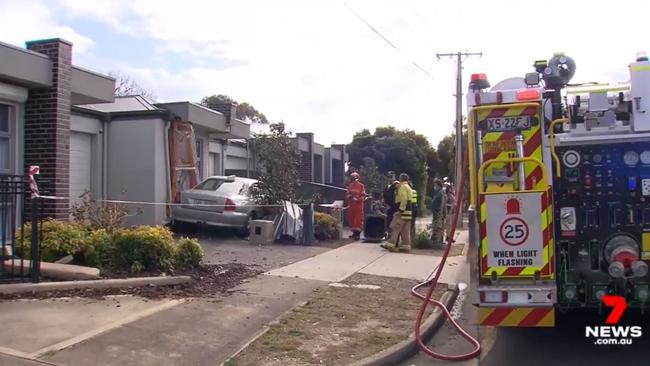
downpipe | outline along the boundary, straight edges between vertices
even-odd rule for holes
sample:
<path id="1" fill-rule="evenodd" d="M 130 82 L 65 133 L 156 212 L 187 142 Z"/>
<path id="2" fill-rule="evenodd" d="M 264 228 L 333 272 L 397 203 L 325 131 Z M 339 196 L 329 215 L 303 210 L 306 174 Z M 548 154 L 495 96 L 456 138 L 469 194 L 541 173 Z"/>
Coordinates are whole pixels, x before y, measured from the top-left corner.
<path id="1" fill-rule="evenodd" d="M 457 184 L 457 195 L 455 205 L 453 211 L 451 225 L 447 237 L 447 243 L 445 251 L 440 262 L 434 270 L 435 273 L 432 279 L 429 279 L 413 287 L 411 291 L 412 295 L 422 300 L 422 304 L 418 313 L 415 326 L 415 338 L 420 351 L 436 359 L 447 361 L 463 361 L 472 359 L 480 355 L 481 350 L 481 346 L 479 341 L 473 337 L 459 325 L 442 302 L 432 298 L 433 293 L 438 282 L 453 243 L 459 216 L 462 207 L 463 195 L 465 188 L 465 174 L 468 168 L 467 154 L 463 160 L 463 168 L 461 169 L 460 180 Z M 421 327 L 425 312 L 430 304 L 439 308 L 442 313 L 458 332 L 465 339 L 474 347 L 474 350 L 466 354 L 454 355 L 447 355 L 435 352 L 424 344 L 421 337 Z M 429 287 L 425 295 L 424 295 L 417 290 L 428 285 Z"/>

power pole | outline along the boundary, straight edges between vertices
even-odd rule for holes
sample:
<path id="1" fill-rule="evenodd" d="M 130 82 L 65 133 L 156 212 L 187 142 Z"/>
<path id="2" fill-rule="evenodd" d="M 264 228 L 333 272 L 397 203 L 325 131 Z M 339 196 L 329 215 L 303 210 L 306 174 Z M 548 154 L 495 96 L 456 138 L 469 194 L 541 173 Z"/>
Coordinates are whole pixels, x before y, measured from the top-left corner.
<path id="1" fill-rule="evenodd" d="M 462 113 L 463 106 L 462 101 L 463 96 L 462 89 L 462 64 L 469 56 L 477 56 L 482 57 L 482 52 L 457 52 L 453 53 L 436 53 L 437 58 L 446 57 L 457 58 L 456 92 L 456 108 L 455 159 L 455 171 L 454 177 L 455 187 L 458 187 L 461 179 L 462 162 L 462 132 L 463 128 Z M 463 228 L 463 217 L 462 212 L 459 215 L 457 226 Z M 460 193 L 455 191 L 457 198 Z"/>

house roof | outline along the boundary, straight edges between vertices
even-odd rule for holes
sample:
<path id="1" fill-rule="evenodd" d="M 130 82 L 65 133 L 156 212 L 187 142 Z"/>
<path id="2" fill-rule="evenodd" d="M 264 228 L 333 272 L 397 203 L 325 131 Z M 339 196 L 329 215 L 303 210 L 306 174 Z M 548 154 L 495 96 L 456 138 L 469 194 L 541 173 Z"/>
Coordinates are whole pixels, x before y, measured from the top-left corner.
<path id="1" fill-rule="evenodd" d="M 138 111 L 161 110 L 146 98 L 140 95 L 127 96 L 115 97 L 115 101 L 112 103 L 88 104 L 80 105 L 78 107 L 82 108 L 106 113 L 111 112 L 125 112 Z"/>
<path id="2" fill-rule="evenodd" d="M 53 85 L 52 72 L 53 62 L 46 55 L 26 49 L 0 42 L 0 81 L 28 88 L 38 88 L 49 87 Z M 113 102 L 114 98 L 113 94 L 115 83 L 114 79 L 108 76 L 72 65 L 71 82 L 71 104 L 76 105 L 90 103 Z M 28 42 L 28 44 L 43 42 L 57 42 L 70 43 L 64 40 L 44 40 Z"/>

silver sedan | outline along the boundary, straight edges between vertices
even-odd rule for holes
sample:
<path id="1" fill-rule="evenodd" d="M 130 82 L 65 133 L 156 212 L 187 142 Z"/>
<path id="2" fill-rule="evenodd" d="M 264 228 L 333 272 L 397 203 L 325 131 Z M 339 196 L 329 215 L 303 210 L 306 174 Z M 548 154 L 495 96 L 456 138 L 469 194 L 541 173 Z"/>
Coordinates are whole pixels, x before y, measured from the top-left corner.
<path id="1" fill-rule="evenodd" d="M 262 217 L 262 209 L 255 206 L 255 202 L 250 193 L 250 188 L 259 182 L 253 179 L 231 176 L 213 176 L 207 178 L 192 189 L 181 192 L 181 205 L 175 205 L 172 209 L 172 224 L 180 223 L 203 224 L 220 227 L 233 228 L 237 230 L 240 235 L 247 236 L 250 230 L 250 221 Z"/>

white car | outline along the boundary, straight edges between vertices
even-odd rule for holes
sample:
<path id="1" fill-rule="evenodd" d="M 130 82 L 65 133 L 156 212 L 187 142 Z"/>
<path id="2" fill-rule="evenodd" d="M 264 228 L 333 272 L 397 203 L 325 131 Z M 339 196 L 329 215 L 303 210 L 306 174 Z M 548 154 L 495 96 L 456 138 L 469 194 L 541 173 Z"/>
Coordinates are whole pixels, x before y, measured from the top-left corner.
<path id="1" fill-rule="evenodd" d="M 262 217 L 262 209 L 255 206 L 255 201 L 250 192 L 251 187 L 259 182 L 254 179 L 232 176 L 212 176 L 205 179 L 194 188 L 181 192 L 181 205 L 175 205 L 172 209 L 172 224 L 180 223 L 203 224 L 236 229 L 241 236 L 248 236 L 250 231 L 250 221 Z"/>

